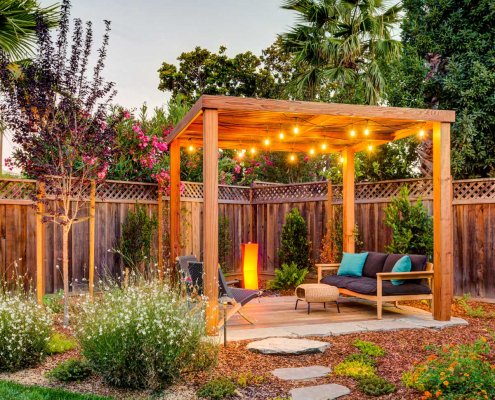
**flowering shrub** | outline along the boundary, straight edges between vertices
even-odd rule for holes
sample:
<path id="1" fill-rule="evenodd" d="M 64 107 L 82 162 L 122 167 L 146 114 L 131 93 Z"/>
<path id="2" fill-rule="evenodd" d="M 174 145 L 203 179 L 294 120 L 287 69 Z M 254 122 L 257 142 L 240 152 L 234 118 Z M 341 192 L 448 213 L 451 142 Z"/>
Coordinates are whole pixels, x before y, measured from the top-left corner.
<path id="1" fill-rule="evenodd" d="M 433 348 L 434 352 L 426 361 L 416 365 L 411 371 L 406 372 L 403 376 L 403 380 L 406 386 L 424 392 L 423 399 L 435 397 L 445 399 L 495 399 L 495 366 L 488 361 L 486 357 L 491 351 L 484 337 L 473 344 L 445 346 L 441 348 Z"/>
<path id="2" fill-rule="evenodd" d="M 82 307 L 78 335 L 83 355 L 88 361 L 93 370 L 98 373 L 110 384 L 122 387 L 157 389 L 172 381 L 184 369 L 196 361 L 195 353 L 201 348 L 200 344 L 204 334 L 204 319 L 202 307 L 190 309 L 187 300 L 181 297 L 166 285 L 154 282 L 148 282 L 122 289 L 118 289 L 104 293 L 98 301 L 84 303 Z"/>
<path id="3" fill-rule="evenodd" d="M 31 299 L 21 294 L 5 294 L 0 297 L 0 370 L 5 371 L 12 371 L 36 365 L 46 355 L 47 349 L 47 343 L 50 338 L 52 321 L 50 313 L 38 305 Z"/>

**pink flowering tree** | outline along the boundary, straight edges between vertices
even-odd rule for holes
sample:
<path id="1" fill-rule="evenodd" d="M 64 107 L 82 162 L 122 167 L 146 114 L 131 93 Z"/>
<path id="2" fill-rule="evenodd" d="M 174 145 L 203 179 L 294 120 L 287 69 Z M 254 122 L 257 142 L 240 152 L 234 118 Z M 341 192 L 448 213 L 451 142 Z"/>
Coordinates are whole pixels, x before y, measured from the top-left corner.
<path id="1" fill-rule="evenodd" d="M 107 117 L 106 106 L 113 96 L 113 84 L 104 82 L 101 76 L 109 38 L 110 23 L 106 21 L 106 31 L 98 55 L 91 80 L 87 74 L 92 45 L 92 33 L 91 22 L 85 25 L 76 18 L 73 30 L 73 38 L 70 48 L 68 42 L 70 2 L 66 0 L 62 3 L 60 25 L 55 42 L 45 25 L 39 24 L 37 29 L 38 51 L 30 63 L 20 65 L 18 70 L 8 69 L 8 59 L 1 59 L 0 73 L 1 107 L 2 115 L 13 134 L 15 150 L 11 159 L 7 160 L 8 165 L 22 170 L 24 174 L 44 184 L 47 196 L 42 201 L 46 203 L 43 221 L 58 224 L 62 229 L 62 269 L 64 293 L 64 324 L 69 325 L 68 297 L 69 293 L 69 234 L 73 225 L 89 218 L 81 211 L 88 206 L 89 189 L 92 180 L 104 180 L 108 174 L 109 162 L 113 156 L 113 148 L 115 137 L 115 127 L 121 116 Z"/>

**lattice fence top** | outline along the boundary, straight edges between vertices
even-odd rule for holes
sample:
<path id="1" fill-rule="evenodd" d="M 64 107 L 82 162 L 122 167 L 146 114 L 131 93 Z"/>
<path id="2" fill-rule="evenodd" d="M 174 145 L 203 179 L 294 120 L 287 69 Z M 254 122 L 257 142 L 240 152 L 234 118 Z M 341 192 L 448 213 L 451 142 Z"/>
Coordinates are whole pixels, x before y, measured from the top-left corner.
<path id="1" fill-rule="evenodd" d="M 278 184 L 274 185 L 267 184 L 257 185 L 252 188 L 237 186 L 219 185 L 219 203 L 248 204 L 281 203 L 288 202 L 327 201 L 328 182 L 322 182 L 308 183 L 287 185 Z M 388 202 L 392 196 L 397 196 L 403 186 L 408 186 L 411 199 L 421 198 L 430 201 L 433 197 L 432 179 L 410 179 L 408 180 L 388 181 L 369 183 L 358 183 L 355 187 L 355 203 Z M 106 181 L 97 184 L 97 201 L 104 202 L 128 202 L 157 203 L 157 184 L 116 181 Z M 495 179 L 462 180 L 453 182 L 453 204 L 495 203 Z M 7 203 L 22 203 L 31 202 L 37 191 L 37 181 L 30 180 L 2 178 L 0 182 L 0 201 Z M 203 183 L 184 182 L 181 198 L 185 201 L 203 201 Z M 332 192 L 333 202 L 337 204 L 342 203 L 342 185 L 332 185 Z M 84 196 L 89 198 L 90 187 L 88 183 L 83 189 Z M 48 196 L 53 195 L 53 188 L 47 186 L 46 191 Z"/>

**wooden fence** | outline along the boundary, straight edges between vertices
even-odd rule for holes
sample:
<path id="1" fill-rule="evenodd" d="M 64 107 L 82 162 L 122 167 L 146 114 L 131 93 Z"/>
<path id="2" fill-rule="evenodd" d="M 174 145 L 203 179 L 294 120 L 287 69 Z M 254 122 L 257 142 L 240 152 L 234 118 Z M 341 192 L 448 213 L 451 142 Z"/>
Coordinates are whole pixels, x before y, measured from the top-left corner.
<path id="1" fill-rule="evenodd" d="M 258 184 L 253 187 L 219 186 L 219 213 L 229 220 L 229 235 L 232 251 L 226 256 L 226 264 L 230 266 L 234 275 L 240 273 L 240 244 L 250 240 L 260 244 L 260 273 L 270 277 L 278 263 L 278 250 L 281 230 L 287 213 L 294 207 L 300 210 L 307 223 L 313 258 L 318 261 L 321 240 L 325 233 L 328 211 L 327 194 L 328 184 L 323 182 L 288 185 Z M 495 297 L 495 179 L 455 181 L 453 185 L 455 294 L 470 293 L 474 296 Z M 0 272 L 4 278 L 11 279 L 15 270 L 36 279 L 36 212 L 31 199 L 36 190 L 36 180 L 1 179 L 0 184 Z M 95 258 L 98 277 L 108 273 L 117 274 L 121 269 L 121 259 L 112 250 L 120 235 L 122 222 L 137 202 L 146 206 L 150 214 L 157 212 L 157 185 L 131 182 L 108 181 L 97 185 Z M 432 207 L 432 183 L 428 178 L 356 184 L 356 219 L 365 250 L 382 251 L 390 241 L 391 232 L 384 224 L 384 209 L 392 196 L 397 195 L 403 185 L 408 185 L 412 200 L 421 197 L 431 213 Z M 181 242 L 184 254 L 192 253 L 202 257 L 202 183 L 185 183 L 182 198 Z M 44 224 L 44 259 L 46 290 L 51 292 L 61 287 L 61 228 L 52 224 Z M 81 222 L 73 227 L 70 239 L 70 280 L 76 284 L 86 279 L 89 261 L 89 222 Z M 335 184 L 332 188 L 333 204 L 342 204 L 341 187 Z M 164 222 L 166 234 L 168 225 L 168 216 Z M 169 200 L 165 198 L 165 211 Z"/>

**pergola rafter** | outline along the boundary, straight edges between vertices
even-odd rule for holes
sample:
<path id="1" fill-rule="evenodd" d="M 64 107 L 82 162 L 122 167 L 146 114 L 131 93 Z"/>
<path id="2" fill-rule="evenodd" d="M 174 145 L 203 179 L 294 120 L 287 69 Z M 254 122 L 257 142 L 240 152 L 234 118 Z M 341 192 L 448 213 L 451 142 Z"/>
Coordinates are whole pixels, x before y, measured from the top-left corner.
<path id="1" fill-rule="evenodd" d="M 204 148 L 203 172 L 204 180 L 204 200 L 203 227 L 205 278 L 205 293 L 208 298 L 207 315 L 207 326 L 210 333 L 216 333 L 218 317 L 218 272 L 218 149 L 247 149 L 253 146 L 257 149 L 292 152 L 308 152 L 311 148 L 317 153 L 341 152 L 343 159 L 343 219 L 344 251 L 354 252 L 354 153 L 392 141 L 417 134 L 421 131 L 431 136 L 433 142 L 434 252 L 434 318 L 440 320 L 450 320 L 450 304 L 452 296 L 452 182 L 450 170 L 450 124 L 455 121 L 455 112 L 446 110 L 419 109 L 292 101 L 243 98 L 203 95 L 170 134 L 167 140 L 171 147 L 171 162 L 170 243 L 172 264 L 180 251 L 179 239 L 180 225 L 180 147 L 194 146 Z M 270 143 L 265 147 L 263 142 L 267 137 Z M 283 139 L 279 138 L 280 130 L 285 134 Z M 294 133 L 295 126 L 298 132 Z"/>

